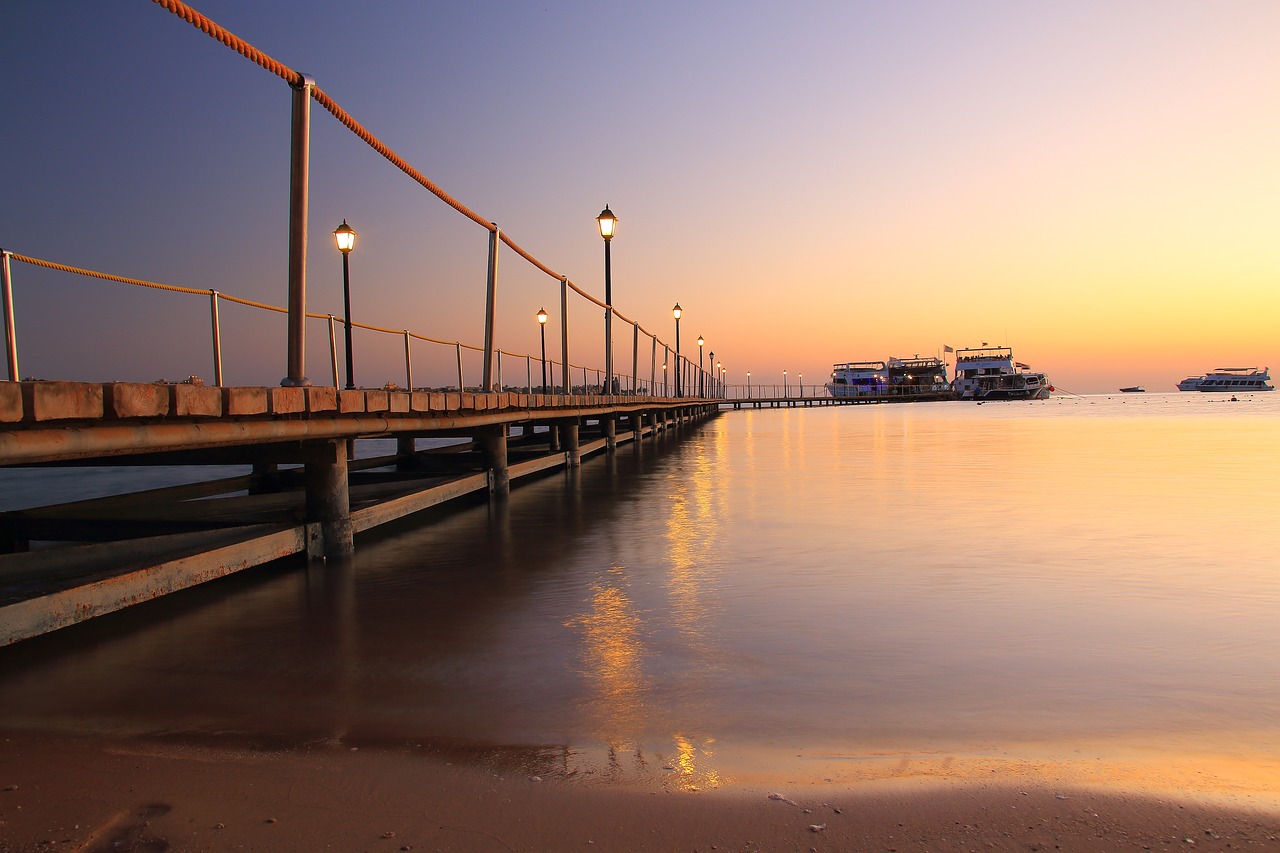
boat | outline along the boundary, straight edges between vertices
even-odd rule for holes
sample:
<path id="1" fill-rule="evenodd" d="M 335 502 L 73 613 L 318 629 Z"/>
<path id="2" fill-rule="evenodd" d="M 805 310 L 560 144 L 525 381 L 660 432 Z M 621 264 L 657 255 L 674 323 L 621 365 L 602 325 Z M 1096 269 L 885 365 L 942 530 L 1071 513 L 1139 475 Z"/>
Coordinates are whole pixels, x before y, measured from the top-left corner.
<path id="1" fill-rule="evenodd" d="M 887 362 L 889 392 L 895 394 L 916 394 L 945 392 L 951 389 L 946 378 L 946 365 L 942 359 L 934 357 L 921 358 L 917 355 L 907 359 L 892 357 Z"/>
<path id="2" fill-rule="evenodd" d="M 1130 386 L 1118 389 L 1123 393 L 1145 393 L 1145 389 L 1141 386 Z"/>
<path id="3" fill-rule="evenodd" d="M 1221 367 L 1201 377 L 1191 377 L 1179 383 L 1179 390 L 1193 390 L 1203 392 L 1254 392 L 1275 390 L 1274 386 L 1269 384 L 1269 368 L 1265 367 L 1260 370 L 1255 367 L 1243 368 Z M 1192 386 L 1192 380 L 1197 380 Z"/>
<path id="4" fill-rule="evenodd" d="M 840 398 L 874 396 L 884 394 L 888 380 L 888 369 L 885 361 L 860 361 L 834 364 L 830 382 L 826 384 L 827 390 L 832 397 Z"/>
<path id="5" fill-rule="evenodd" d="M 980 347 L 956 349 L 955 379 L 951 384 L 960 399 L 980 401 L 993 400 L 1032 400 L 1049 398 L 1052 388 L 1044 373 L 1031 371 L 1029 365 L 1014 360 L 1011 348 L 985 345 Z"/>

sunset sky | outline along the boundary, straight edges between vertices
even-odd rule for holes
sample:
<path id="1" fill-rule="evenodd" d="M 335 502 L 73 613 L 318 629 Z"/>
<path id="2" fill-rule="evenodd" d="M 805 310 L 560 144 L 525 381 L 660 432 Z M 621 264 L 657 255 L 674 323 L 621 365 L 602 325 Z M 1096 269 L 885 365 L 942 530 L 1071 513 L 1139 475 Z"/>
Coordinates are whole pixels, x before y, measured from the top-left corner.
<path id="1" fill-rule="evenodd" d="M 821 382 L 834 362 L 939 353 L 943 348 L 1005 342 L 1062 390 L 1091 394 L 1134 384 L 1169 392 L 1185 376 L 1220 366 L 1280 365 L 1280 4 L 1269 0 L 1077 0 L 1073 2 L 489 3 L 196 0 L 195 8 L 316 84 L 409 163 L 580 288 L 603 298 L 603 247 L 593 219 L 607 202 L 621 221 L 612 248 L 615 307 L 672 343 L 672 303 L 683 306 L 682 345 L 695 355 L 698 334 L 729 368 L 729 382 L 780 383 L 782 370 Z M 0 39 L 5 177 L 0 216 L 0 248 L 64 264 L 286 304 L 290 90 L 285 83 L 148 0 L 49 0 L 8 4 Z M 483 343 L 487 231 L 429 194 L 313 104 L 308 310 L 341 315 L 341 264 L 330 233 L 344 218 L 360 233 L 351 261 L 354 320 L 476 345 Z M 207 299 L 102 282 L 14 263 L 14 295 L 22 376 L 97 380 L 212 379 Z M 559 284 L 506 249 L 500 256 L 498 345 L 537 357 L 537 308 L 551 312 L 547 347 L 558 356 Z M 287 371 L 282 317 L 225 305 L 221 317 L 228 384 L 276 384 Z M 354 349 L 359 383 L 404 382 L 400 339 L 359 331 Z M 571 361 L 602 366 L 602 311 L 578 299 L 570 311 Z M 414 344 L 417 384 L 450 382 L 453 348 Z M 309 324 L 307 374 L 318 384 L 331 382 L 326 324 Z M 614 325 L 620 371 L 631 369 L 631 329 Z"/>

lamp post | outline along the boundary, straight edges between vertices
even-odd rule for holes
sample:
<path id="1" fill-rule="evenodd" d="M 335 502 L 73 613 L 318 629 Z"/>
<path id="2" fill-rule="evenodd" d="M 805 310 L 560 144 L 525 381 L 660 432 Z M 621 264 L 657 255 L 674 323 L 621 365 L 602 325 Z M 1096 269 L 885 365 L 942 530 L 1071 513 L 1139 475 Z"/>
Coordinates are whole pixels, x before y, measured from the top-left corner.
<path id="1" fill-rule="evenodd" d="M 713 376 L 713 397 L 719 398 L 722 387 L 721 383 L 722 377 L 722 369 L 721 362 L 715 360 L 713 351 L 709 363 L 714 362 L 715 368 L 715 372 Z"/>
<path id="2" fill-rule="evenodd" d="M 545 347 L 545 327 L 548 319 L 548 315 L 544 308 L 540 308 L 536 316 L 540 327 L 541 353 L 541 365 L 543 393 L 547 393 L 547 373 Z"/>
<path id="3" fill-rule="evenodd" d="M 705 342 L 703 337 L 699 335 L 697 342 L 699 349 L 699 366 L 698 389 L 698 395 L 700 399 L 705 396 L 703 361 L 703 349 Z"/>
<path id="4" fill-rule="evenodd" d="M 804 397 L 803 384 L 803 372 L 798 373 L 799 383 L 799 392 L 798 396 L 802 398 Z"/>
<path id="5" fill-rule="evenodd" d="M 749 370 L 746 372 L 747 384 L 747 398 L 751 400 L 751 373 Z"/>
<path id="6" fill-rule="evenodd" d="M 712 375 L 708 373 L 707 377 L 709 381 L 706 391 L 708 396 L 715 397 L 716 383 L 718 379 L 718 375 Z M 714 351 L 710 351 L 708 357 L 707 366 L 711 367 L 716 364 Z"/>
<path id="7" fill-rule="evenodd" d="M 673 308 L 673 316 L 675 320 L 676 367 L 675 384 L 676 397 L 680 397 L 682 392 L 681 385 L 680 354 L 681 350 L 680 341 L 680 319 L 683 311 L 678 303 Z"/>
<path id="8" fill-rule="evenodd" d="M 350 298 L 349 267 L 349 255 L 353 249 L 357 233 L 346 222 L 344 217 L 343 223 L 333 233 L 338 250 L 341 252 L 343 261 L 344 321 L 345 335 L 346 389 L 354 389 L 351 315 Z"/>
<path id="9" fill-rule="evenodd" d="M 784 398 L 788 397 L 787 371 L 785 368 L 783 372 L 784 378 Z"/>
<path id="10" fill-rule="evenodd" d="M 611 241 L 616 231 L 617 219 L 607 205 L 596 218 L 601 236 L 604 241 L 605 312 L 605 394 L 613 394 L 613 353 L 611 333 L 612 304 L 611 291 Z"/>
<path id="11" fill-rule="evenodd" d="M 663 396 L 669 396 L 668 387 L 668 366 L 665 360 L 662 366 L 663 374 Z"/>
<path id="12" fill-rule="evenodd" d="M 721 398 L 727 398 L 727 368 L 721 366 L 720 371 L 720 390 Z"/>

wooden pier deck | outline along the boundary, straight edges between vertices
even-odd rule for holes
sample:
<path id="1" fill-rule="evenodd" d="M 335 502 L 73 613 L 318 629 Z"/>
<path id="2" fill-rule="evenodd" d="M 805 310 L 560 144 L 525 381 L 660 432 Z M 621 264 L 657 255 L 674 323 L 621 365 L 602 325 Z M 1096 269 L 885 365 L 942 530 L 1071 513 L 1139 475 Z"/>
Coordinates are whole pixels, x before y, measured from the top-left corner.
<path id="1" fill-rule="evenodd" d="M 0 466 L 137 465 L 250 465 L 251 474 L 0 514 L 0 645 L 11 643 L 280 558 L 303 554 L 312 559 L 347 559 L 354 550 L 354 535 L 456 498 L 479 493 L 503 501 L 513 480 L 580 465 L 583 457 L 716 415 L 716 401 L 633 396 L 347 390 L 324 387 L 269 388 L 127 383 L 26 382 L 0 384 Z M 354 440 L 381 437 L 396 439 L 395 454 L 353 459 Z M 418 448 L 417 439 L 453 439 L 448 447 Z M 59 546 L 31 549 L 31 543 L 57 542 Z"/>

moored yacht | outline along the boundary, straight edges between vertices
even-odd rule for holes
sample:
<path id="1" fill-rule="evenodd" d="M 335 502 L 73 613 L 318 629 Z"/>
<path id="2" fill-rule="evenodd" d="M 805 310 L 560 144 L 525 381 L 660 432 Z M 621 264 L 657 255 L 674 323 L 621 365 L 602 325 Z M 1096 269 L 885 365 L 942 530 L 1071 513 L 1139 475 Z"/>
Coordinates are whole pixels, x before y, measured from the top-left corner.
<path id="1" fill-rule="evenodd" d="M 1244 392 L 1273 391 L 1275 387 L 1267 383 L 1270 381 L 1269 368 L 1265 367 L 1260 370 L 1254 366 L 1249 368 L 1219 368 L 1199 378 L 1194 387 L 1184 387 L 1192 378 L 1182 381 L 1178 386 L 1180 390 L 1192 390 L 1204 392 Z"/>
<path id="2" fill-rule="evenodd" d="M 934 357 L 922 358 L 918 356 L 906 359 L 891 357 L 888 361 L 888 383 L 892 393 L 916 394 L 949 391 L 949 386 L 946 377 L 946 366 L 942 359 Z"/>
<path id="3" fill-rule="evenodd" d="M 839 398 L 848 397 L 874 396 L 884 393 L 888 379 L 887 364 L 883 361 L 842 362 L 834 364 L 830 382 L 825 385 L 831 396 Z"/>
<path id="4" fill-rule="evenodd" d="M 1011 348 L 985 346 L 956 349 L 955 377 L 952 386 L 961 399 L 981 401 L 990 400 L 1028 400 L 1048 398 L 1052 389 L 1043 373 L 1031 371 L 1028 365 L 1014 361 Z"/>

